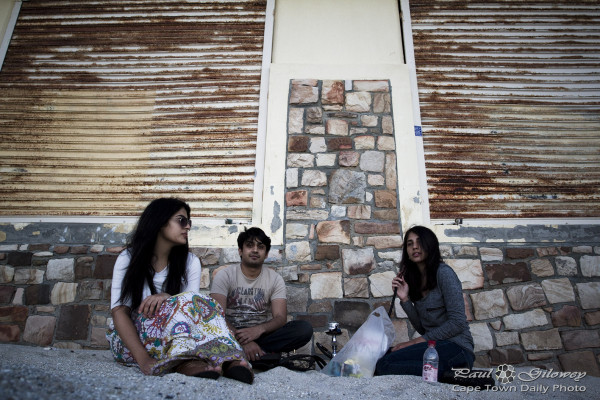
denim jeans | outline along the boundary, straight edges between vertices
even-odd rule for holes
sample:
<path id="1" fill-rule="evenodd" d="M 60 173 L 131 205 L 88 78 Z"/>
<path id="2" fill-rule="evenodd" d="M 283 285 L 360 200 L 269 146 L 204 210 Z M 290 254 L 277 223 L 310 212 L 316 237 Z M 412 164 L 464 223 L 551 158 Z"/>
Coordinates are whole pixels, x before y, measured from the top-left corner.
<path id="1" fill-rule="evenodd" d="M 261 348 L 264 352 L 271 353 L 290 352 L 303 346 L 310 341 L 313 335 L 313 330 L 312 326 L 309 322 L 302 320 L 295 320 L 287 323 L 282 327 L 271 333 L 263 335 L 256 340 L 255 341 Z"/>
<path id="2" fill-rule="evenodd" d="M 393 352 L 389 352 L 380 359 L 376 366 L 375 375 L 415 375 L 419 376 L 422 374 L 423 360 L 424 353 L 428 346 L 427 342 L 422 342 Z M 470 352 L 451 341 L 443 340 L 436 342 L 436 348 L 439 358 L 438 377 L 442 377 L 446 371 L 451 371 L 452 367 L 459 368 L 472 368 L 474 360 L 474 355 Z"/>

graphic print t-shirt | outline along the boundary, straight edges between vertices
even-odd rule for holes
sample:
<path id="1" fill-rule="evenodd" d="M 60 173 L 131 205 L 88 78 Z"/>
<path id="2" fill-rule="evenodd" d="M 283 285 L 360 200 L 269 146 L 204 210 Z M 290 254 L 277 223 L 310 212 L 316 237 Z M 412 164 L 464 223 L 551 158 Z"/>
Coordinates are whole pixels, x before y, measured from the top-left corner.
<path id="1" fill-rule="evenodd" d="M 259 276 L 255 279 L 249 279 L 242 272 L 240 265 L 232 265 L 218 272 L 213 281 L 211 292 L 227 296 L 226 318 L 236 328 L 254 326 L 265 322 L 271 318 L 271 310 L 270 306 L 273 299 L 286 299 L 286 288 L 282 277 L 276 272 L 267 267 L 263 267 Z"/>

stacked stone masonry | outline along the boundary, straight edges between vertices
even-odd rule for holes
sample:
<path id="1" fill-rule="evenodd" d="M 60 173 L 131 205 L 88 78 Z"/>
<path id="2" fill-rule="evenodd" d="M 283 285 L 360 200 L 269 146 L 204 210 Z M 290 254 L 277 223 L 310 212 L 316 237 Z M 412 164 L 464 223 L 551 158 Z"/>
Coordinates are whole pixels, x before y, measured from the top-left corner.
<path id="1" fill-rule="evenodd" d="M 381 305 L 388 309 L 392 294 L 390 283 L 401 256 L 402 237 L 400 229 L 392 107 L 389 81 L 341 81 L 297 80 L 290 81 L 284 245 L 273 247 L 266 263 L 283 275 L 288 289 L 288 318 L 309 320 L 315 329 L 314 341 L 301 351 L 317 352 L 315 341 L 328 346 L 332 337 L 325 334 L 328 322 L 338 321 L 344 329 L 339 341 L 342 346 L 372 310 Z M 463 284 L 465 304 L 474 340 L 478 366 L 485 367 L 502 364 L 527 365 L 571 371 L 584 371 L 600 377 L 600 228 L 593 226 L 566 226 L 560 228 L 533 225 L 507 230 L 467 230 L 454 241 L 441 244 L 443 258 L 457 273 Z M 108 348 L 104 335 L 110 316 L 109 304 L 112 270 L 117 255 L 123 248 L 127 234 L 103 224 L 38 224 L 0 224 L 0 342 L 69 348 Z M 203 264 L 202 291 L 208 292 L 213 274 L 221 267 L 239 262 L 233 231 L 231 248 L 192 248 Z M 408 340 L 417 334 L 397 303 L 395 310 L 396 342 Z M 496 238 L 494 244 L 486 243 L 486 236 Z"/>

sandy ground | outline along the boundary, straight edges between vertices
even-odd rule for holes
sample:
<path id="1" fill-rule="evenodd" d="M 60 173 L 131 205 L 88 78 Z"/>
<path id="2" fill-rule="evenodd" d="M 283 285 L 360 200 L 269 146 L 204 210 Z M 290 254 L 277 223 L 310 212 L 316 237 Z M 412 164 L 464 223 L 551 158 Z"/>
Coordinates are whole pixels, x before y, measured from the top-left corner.
<path id="1" fill-rule="evenodd" d="M 467 393 L 465 388 L 440 383 L 430 384 L 415 376 L 388 376 L 369 378 L 329 377 L 318 371 L 298 372 L 279 367 L 269 371 L 256 373 L 254 384 L 249 385 L 225 378 L 214 381 L 185 376 L 176 373 L 158 377 L 145 376 L 136 368 L 123 367 L 114 362 L 109 351 L 72 350 L 0 344 L 0 399 L 219 399 L 366 399 L 370 400 L 389 399 L 501 399 L 526 398 L 563 399 L 600 399 L 600 378 L 587 376 L 577 381 L 567 378 L 539 378 L 528 382 L 532 368 L 517 368 L 517 380 L 507 384 L 500 384 L 493 390 Z"/>

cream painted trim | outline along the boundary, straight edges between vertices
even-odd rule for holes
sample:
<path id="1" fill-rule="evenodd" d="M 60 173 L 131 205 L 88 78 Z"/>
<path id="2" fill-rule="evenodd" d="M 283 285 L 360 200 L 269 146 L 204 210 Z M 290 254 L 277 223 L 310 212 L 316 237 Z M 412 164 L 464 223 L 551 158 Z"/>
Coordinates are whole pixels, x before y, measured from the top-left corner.
<path id="1" fill-rule="evenodd" d="M 1 71 L 3 64 L 13 33 L 18 17 L 22 3 L 22 1 L 15 1 L 13 6 L 11 15 L 8 24 L 7 24 L 5 32 L 2 32 L 2 41 L 0 45 L 0 71 Z"/>
<path id="2" fill-rule="evenodd" d="M 404 64 L 392 65 L 329 65 L 273 64 L 271 70 L 269 97 L 269 112 L 267 128 L 267 142 L 271 151 L 267 152 L 265 166 L 265 185 L 263 209 L 263 221 L 272 221 L 271 227 L 280 223 L 280 228 L 271 232 L 274 244 L 283 244 L 283 232 L 285 201 L 285 174 L 286 164 L 287 122 L 289 86 L 290 79 L 342 79 L 349 80 L 372 79 L 389 79 L 391 84 L 397 160 L 399 205 L 403 231 L 414 225 L 423 223 L 422 203 L 420 199 L 420 185 L 418 177 L 416 143 L 414 132 L 408 67 Z"/>

